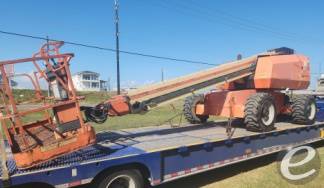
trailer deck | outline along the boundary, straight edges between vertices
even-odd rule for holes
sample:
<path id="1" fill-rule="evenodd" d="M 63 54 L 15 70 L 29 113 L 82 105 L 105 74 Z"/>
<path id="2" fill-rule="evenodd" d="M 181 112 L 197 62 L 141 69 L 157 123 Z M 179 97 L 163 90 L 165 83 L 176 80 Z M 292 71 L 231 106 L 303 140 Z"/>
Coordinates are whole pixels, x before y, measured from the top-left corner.
<path id="1" fill-rule="evenodd" d="M 203 125 L 188 125 L 175 128 L 168 126 L 151 127 L 131 129 L 115 131 L 105 131 L 97 134 L 98 143 L 92 146 L 45 163 L 28 169 L 17 169 L 13 160 L 10 150 L 7 150 L 9 159 L 7 164 L 9 172 L 11 185 L 16 185 L 33 182 L 40 182 L 49 184 L 58 187 L 71 187 L 91 182 L 99 174 L 105 170 L 120 166 L 135 166 L 140 168 L 145 171 L 151 184 L 155 185 L 200 172 L 238 162 L 280 151 L 294 146 L 307 144 L 322 140 L 323 136 L 324 123 L 317 122 L 315 125 L 299 125 L 283 122 L 276 124 L 277 129 L 271 132 L 263 133 L 257 133 L 248 131 L 238 123 L 233 122 L 233 135 L 230 139 L 226 133 L 226 129 L 227 121 L 223 122 L 210 122 Z"/>
<path id="2" fill-rule="evenodd" d="M 163 150 L 168 150 L 185 146 L 189 146 L 203 144 L 207 142 L 214 142 L 227 140 L 230 138 L 226 133 L 226 127 L 227 121 L 219 122 L 210 122 L 203 125 L 185 125 L 181 127 L 173 127 L 168 126 L 158 127 L 154 127 L 131 129 L 127 130 L 102 132 L 98 135 L 100 141 L 98 145 L 111 148 L 118 146 L 130 146 L 146 152 L 153 152 Z M 239 122 L 237 123 L 233 122 L 233 135 L 231 139 L 260 135 L 260 133 L 247 131 L 244 126 L 240 126 Z M 289 131 L 300 128 L 305 128 L 305 125 L 300 125 L 284 122 L 275 124 L 277 129 L 271 132 Z M 314 125 L 321 125 L 319 123 Z"/>

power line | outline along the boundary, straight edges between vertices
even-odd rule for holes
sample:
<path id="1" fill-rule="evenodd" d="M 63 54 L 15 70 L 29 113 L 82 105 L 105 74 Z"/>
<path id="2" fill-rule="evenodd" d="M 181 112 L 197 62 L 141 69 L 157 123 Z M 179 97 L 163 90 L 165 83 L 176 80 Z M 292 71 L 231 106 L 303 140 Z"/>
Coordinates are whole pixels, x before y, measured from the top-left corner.
<path id="1" fill-rule="evenodd" d="M 304 44 L 305 42 L 323 44 L 321 40 L 310 37 L 297 35 L 296 33 L 290 33 L 279 31 L 276 29 L 260 23 L 243 18 L 234 15 L 221 10 L 213 9 L 206 7 L 202 7 L 199 3 L 192 1 L 190 3 L 195 6 L 189 6 L 190 4 L 186 3 L 182 3 L 173 1 L 169 1 L 165 0 L 166 1 L 149 1 L 151 2 L 158 3 L 163 6 L 169 9 L 171 8 L 179 10 L 176 12 L 189 13 L 194 13 L 196 18 L 201 17 L 205 21 L 210 21 L 214 23 L 226 25 L 227 26 L 236 29 L 238 28 L 255 32 L 261 32 L 271 34 L 276 37 L 281 39 L 295 42 L 299 42 Z"/>
<path id="2" fill-rule="evenodd" d="M 48 40 L 52 41 L 56 41 L 60 42 L 61 41 L 65 43 L 66 44 L 83 47 L 113 52 L 116 52 L 116 49 L 87 44 L 74 42 L 44 37 L 37 36 L 24 34 L 13 32 L 11 32 L 0 30 L 0 34 L 4 34 L 9 35 L 21 37 L 34 39 L 47 41 Z M 119 52 L 124 54 L 152 58 L 166 60 L 179 62 L 183 62 L 187 63 L 204 65 L 215 66 L 219 64 L 214 64 L 202 61 L 197 61 L 184 59 L 169 57 L 154 55 L 131 51 L 119 50 Z"/>
<path id="3" fill-rule="evenodd" d="M 208 7 L 202 7 L 200 3 L 198 3 L 194 0 L 191 0 L 191 3 L 194 4 L 194 7 L 203 10 L 208 13 L 215 13 L 219 16 L 223 18 L 231 21 L 237 23 L 241 24 L 245 26 L 254 28 L 255 29 L 260 30 L 285 37 L 291 38 L 298 37 L 298 35 L 294 33 L 289 33 L 280 31 L 276 28 L 271 27 L 265 24 L 261 23 L 251 20 L 247 19 L 243 17 L 239 17 L 230 13 L 217 9 L 216 9 L 213 7 L 212 9 Z"/>
<path id="4" fill-rule="evenodd" d="M 161 1 L 150 1 L 150 3 L 157 4 L 166 8 L 169 10 L 171 7 L 171 9 L 175 9 L 177 13 L 181 13 L 186 16 L 190 15 L 191 14 L 193 18 L 198 19 L 199 17 L 204 19 L 201 20 L 209 22 L 213 24 L 221 24 L 233 29 L 241 29 L 254 32 L 261 32 L 270 34 L 274 35 L 278 38 L 285 40 L 295 41 L 296 39 L 291 38 L 287 36 L 277 33 L 258 28 L 254 26 L 246 25 L 248 24 L 241 23 L 236 20 L 231 20 L 224 18 L 218 18 L 211 14 L 205 10 L 196 9 L 199 7 L 191 7 L 186 4 L 184 5 L 180 5 L 179 7 L 179 3 L 172 1 L 172 3 L 169 3 Z M 174 5 L 171 4 L 176 4 Z"/>

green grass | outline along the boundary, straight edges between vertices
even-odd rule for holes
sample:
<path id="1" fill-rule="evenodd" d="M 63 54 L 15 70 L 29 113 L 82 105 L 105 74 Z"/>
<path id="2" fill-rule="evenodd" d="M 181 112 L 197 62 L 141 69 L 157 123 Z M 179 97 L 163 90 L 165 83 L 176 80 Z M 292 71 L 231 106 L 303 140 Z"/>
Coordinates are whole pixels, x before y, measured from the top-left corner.
<path id="1" fill-rule="evenodd" d="M 150 126 L 157 126 L 163 124 L 168 124 L 172 123 L 173 125 L 177 125 L 180 123 L 186 123 L 184 118 L 180 121 L 182 115 L 174 115 L 181 112 L 181 100 L 177 104 L 178 108 L 174 111 L 170 106 L 159 107 L 148 112 L 144 114 L 133 114 L 117 117 L 111 117 L 103 124 L 98 124 L 91 122 L 96 131 L 112 130 L 141 127 Z M 43 112 L 36 112 L 38 113 L 33 113 L 29 115 L 22 118 L 23 122 L 26 123 L 33 121 L 40 120 L 43 116 Z M 176 117 L 169 121 L 167 121 L 173 117 Z"/>
<path id="2" fill-rule="evenodd" d="M 77 95 L 80 96 L 84 96 L 85 98 L 86 99 L 81 102 L 88 104 L 95 104 L 99 103 L 108 99 L 112 96 L 112 93 L 106 92 L 77 92 Z M 14 89 L 13 92 L 14 97 L 16 101 L 20 103 L 25 101 L 29 101 L 33 99 L 35 99 L 35 92 L 34 90 L 26 89 Z M 45 96 L 47 96 L 47 91 L 43 90 L 42 93 Z"/>
<path id="3" fill-rule="evenodd" d="M 26 89 L 14 89 L 13 92 L 14 97 L 17 102 L 22 102 L 31 100 L 35 98 L 35 92 L 34 90 Z M 45 96 L 47 96 L 47 91 L 42 91 L 42 94 Z"/>
<path id="4" fill-rule="evenodd" d="M 108 130 L 113 130 L 120 129 L 141 127 L 150 126 L 156 126 L 164 124 L 178 125 L 182 123 L 187 123 L 185 119 L 181 116 L 182 110 L 183 100 L 179 100 L 168 104 L 154 108 L 148 112 L 143 114 L 132 114 L 119 117 L 111 117 L 103 124 L 98 124 L 92 123 L 97 131 Z M 94 105 L 107 100 L 115 93 L 103 92 L 78 92 L 77 94 L 86 98 L 80 102 L 83 105 Z M 28 101 L 34 98 L 34 90 L 24 89 L 14 89 L 13 91 L 15 99 L 20 102 Z M 22 118 L 24 122 L 29 122 L 37 120 L 41 118 L 43 113 L 34 113 Z M 47 97 L 47 91 L 42 91 L 43 95 Z"/>
<path id="5" fill-rule="evenodd" d="M 99 124 L 91 123 L 97 131 L 108 130 L 113 130 L 120 129 L 141 127 L 150 126 L 155 126 L 165 124 L 179 125 L 179 123 L 187 123 L 185 119 L 181 116 L 182 110 L 183 100 L 179 100 L 168 104 L 154 108 L 146 113 L 142 114 L 132 114 L 119 117 L 111 117 L 103 124 Z M 78 95 L 85 96 L 85 100 L 81 101 L 82 104 L 89 105 L 94 105 L 106 100 L 111 97 L 111 93 L 105 92 L 78 92 Z M 34 95 L 32 90 L 14 90 L 14 94 L 16 98 L 19 98 L 19 101 L 24 101 L 32 99 Z M 29 122 L 37 120 L 41 118 L 43 113 L 34 113 L 27 116 L 23 117 L 23 122 Z M 44 90 L 44 96 L 46 93 Z"/>
<path id="6" fill-rule="evenodd" d="M 315 179 L 308 183 L 304 185 L 295 185 L 290 183 L 281 177 L 278 171 L 277 166 L 277 161 L 267 165 L 263 167 L 260 167 L 250 171 L 244 172 L 230 178 L 225 179 L 217 182 L 212 183 L 203 187 L 209 188 L 214 187 L 220 187 L 243 188 L 250 188 L 259 187 L 266 188 L 281 187 L 290 188 L 299 187 L 316 188 L 323 187 L 322 183 L 324 178 L 323 165 L 322 164 L 320 173 Z M 324 148 L 322 147 L 318 149 L 321 158 L 323 159 L 324 155 Z"/>
<path id="7" fill-rule="evenodd" d="M 37 113 L 33 113 L 26 116 L 22 117 L 22 122 L 24 123 L 28 123 L 33 122 L 39 120 L 45 119 L 45 115 L 44 112 L 35 112 Z"/>
<path id="8" fill-rule="evenodd" d="M 156 126 L 168 124 L 168 125 L 177 126 L 188 123 L 183 116 L 182 113 L 183 100 L 178 100 L 168 104 L 154 108 L 147 112 L 142 114 L 132 114 L 121 116 L 109 117 L 107 121 L 102 124 L 98 124 L 91 122 L 96 131 L 113 130 L 132 128 L 144 127 L 151 126 Z M 39 112 L 38 113 L 34 113 L 27 116 L 23 117 L 23 122 L 27 123 L 32 121 L 39 120 L 42 116 L 43 113 Z M 215 120 L 220 119 L 220 117 L 211 117 L 210 120 Z"/>
<path id="9" fill-rule="evenodd" d="M 77 95 L 82 96 L 86 97 L 85 98 L 82 102 L 82 103 L 91 104 L 97 104 L 101 102 L 105 101 L 110 98 L 111 98 L 112 95 L 113 94 L 108 92 L 102 91 L 98 92 L 77 92 Z"/>
<path id="10" fill-rule="evenodd" d="M 184 118 L 181 118 L 182 107 L 183 103 L 182 100 L 177 101 L 172 103 L 173 107 L 170 104 L 157 107 L 143 114 L 131 114 L 123 116 L 117 117 L 109 117 L 109 119 L 103 124 L 93 124 L 95 128 L 97 131 L 106 130 L 114 130 L 119 129 L 132 128 L 150 126 L 157 126 L 162 124 L 166 124 L 179 125 L 179 123 L 184 123 L 186 122 Z"/>
<path id="11" fill-rule="evenodd" d="M 180 99 L 169 104 L 167 104 L 154 108 L 143 114 L 132 114 L 121 116 L 111 117 L 103 124 L 93 124 L 97 131 L 108 130 L 113 130 L 130 128 L 134 128 L 152 126 L 156 126 L 163 125 L 167 124 L 173 126 L 177 126 L 188 123 L 182 114 L 183 106 L 183 100 Z M 221 117 L 210 117 L 209 120 L 217 120 L 222 119 Z"/>

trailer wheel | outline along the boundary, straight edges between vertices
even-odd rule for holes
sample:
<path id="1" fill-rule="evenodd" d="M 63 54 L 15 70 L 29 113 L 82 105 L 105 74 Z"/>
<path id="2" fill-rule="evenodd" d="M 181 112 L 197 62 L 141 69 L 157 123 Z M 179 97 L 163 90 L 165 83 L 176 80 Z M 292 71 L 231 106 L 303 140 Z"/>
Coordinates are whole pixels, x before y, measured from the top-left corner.
<path id="1" fill-rule="evenodd" d="M 204 95 L 202 94 L 198 95 L 193 95 L 186 98 L 184 103 L 183 110 L 184 116 L 188 122 L 189 122 L 193 124 L 200 123 L 205 123 L 209 117 L 208 115 L 197 115 L 196 112 L 196 105 L 199 104 L 203 104 L 204 100 Z"/>
<path id="2" fill-rule="evenodd" d="M 257 93 L 253 95 L 252 95 L 248 98 L 246 103 L 244 112 L 245 114 L 244 118 L 244 122 L 246 125 L 247 130 L 253 131 L 262 132 L 270 131 L 274 129 L 274 124 L 276 120 L 276 109 L 273 97 L 270 94 L 266 93 Z"/>
<path id="3" fill-rule="evenodd" d="M 301 124 L 312 124 L 315 122 L 316 116 L 316 104 L 315 99 L 313 96 L 299 95 L 295 95 L 297 96 L 293 96 L 291 102 L 291 108 L 292 112 L 291 114 L 292 120 L 294 123 Z"/>
<path id="4" fill-rule="evenodd" d="M 144 188 L 144 183 L 143 178 L 141 174 L 138 170 L 121 170 L 123 171 L 116 172 L 111 174 L 106 177 L 102 178 L 98 183 L 96 187 L 101 188 Z"/>

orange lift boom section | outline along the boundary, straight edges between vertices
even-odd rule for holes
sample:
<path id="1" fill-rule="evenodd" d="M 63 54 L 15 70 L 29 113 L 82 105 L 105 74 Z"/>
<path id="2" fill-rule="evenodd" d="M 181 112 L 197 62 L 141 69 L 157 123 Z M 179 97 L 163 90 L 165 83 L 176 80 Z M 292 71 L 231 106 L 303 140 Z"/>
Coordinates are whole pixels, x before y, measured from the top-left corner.
<path id="1" fill-rule="evenodd" d="M 125 95 L 116 96 L 100 104 L 93 108 L 89 108 L 85 109 L 87 116 L 89 119 L 98 123 L 105 117 L 104 113 L 108 116 L 119 116 L 134 113 L 139 113 L 147 111 L 150 108 L 186 95 L 194 92 L 214 85 L 216 86 L 246 77 L 253 74 L 254 72 L 258 56 L 254 56 L 243 60 L 236 61 L 222 65 L 175 79 L 137 89 L 128 93 Z"/>

